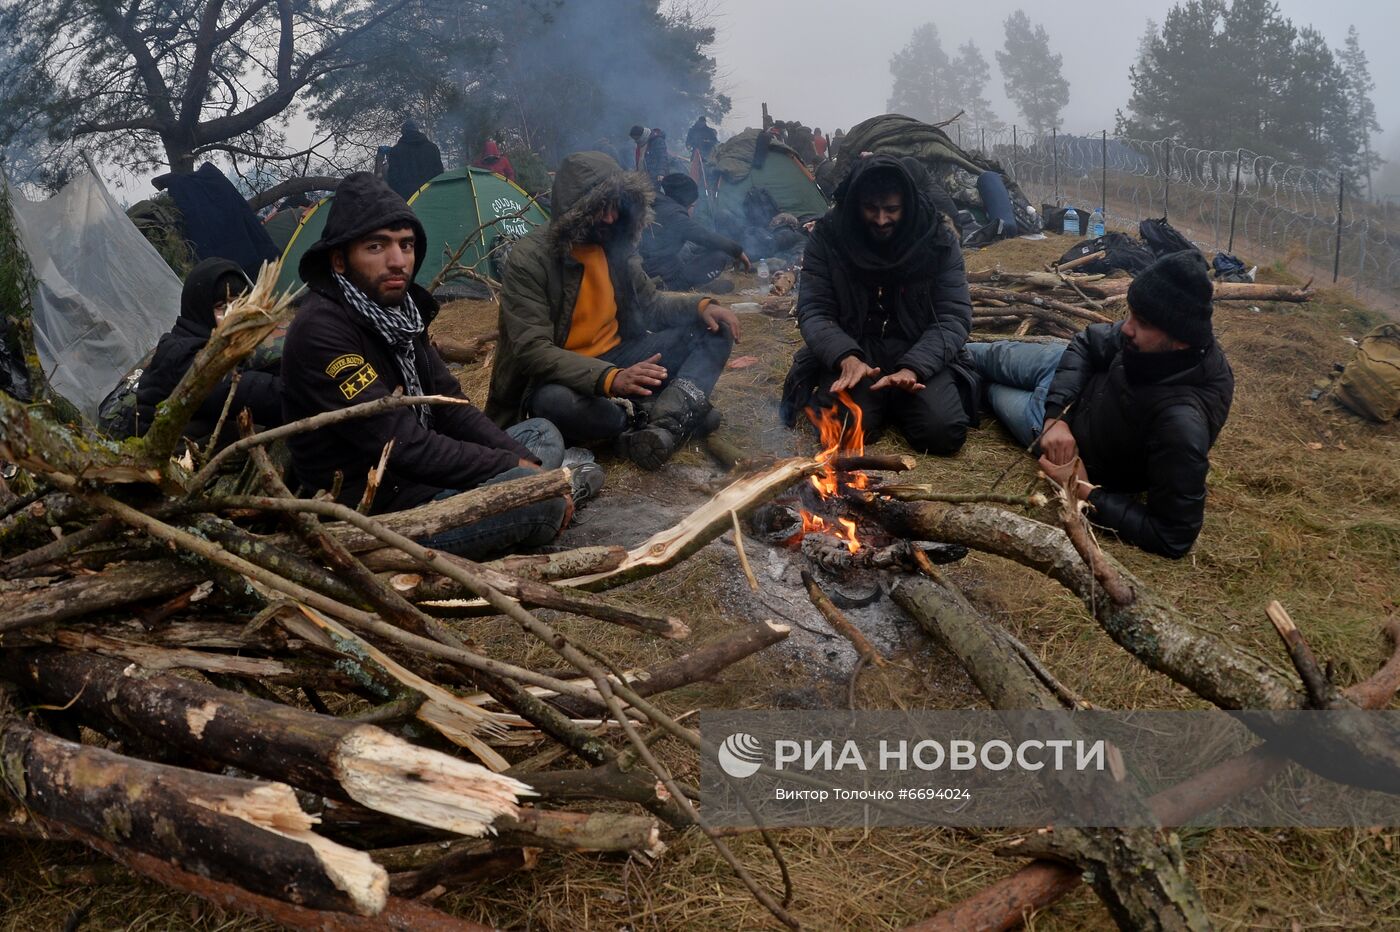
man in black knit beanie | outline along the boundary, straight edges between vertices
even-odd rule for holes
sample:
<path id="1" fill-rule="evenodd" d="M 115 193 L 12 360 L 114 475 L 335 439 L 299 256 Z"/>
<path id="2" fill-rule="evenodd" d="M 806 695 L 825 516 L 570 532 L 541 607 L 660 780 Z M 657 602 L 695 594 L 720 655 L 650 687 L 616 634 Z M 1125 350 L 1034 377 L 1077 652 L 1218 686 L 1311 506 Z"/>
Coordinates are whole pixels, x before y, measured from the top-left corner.
<path id="1" fill-rule="evenodd" d="M 1066 345 L 1005 342 L 967 344 L 985 384 L 992 410 L 1020 444 L 1039 447 L 1041 469 L 1089 506 L 1090 519 L 1144 550 L 1172 558 L 1185 556 L 1203 527 L 1210 450 L 1226 420 L 1233 396 L 1233 373 L 1211 329 L 1213 285 L 1201 253 L 1193 250 L 1166 255 L 1141 273 L 1128 289 L 1128 317 L 1120 323 L 1091 325 Z"/>

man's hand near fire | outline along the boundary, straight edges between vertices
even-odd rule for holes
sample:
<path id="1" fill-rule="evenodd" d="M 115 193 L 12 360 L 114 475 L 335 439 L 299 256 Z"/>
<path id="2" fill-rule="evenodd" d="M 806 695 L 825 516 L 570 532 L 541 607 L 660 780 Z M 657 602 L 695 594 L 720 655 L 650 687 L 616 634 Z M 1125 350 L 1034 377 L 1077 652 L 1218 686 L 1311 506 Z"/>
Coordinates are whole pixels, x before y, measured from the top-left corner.
<path id="1" fill-rule="evenodd" d="M 881 378 L 872 386 L 872 390 L 881 390 L 888 387 L 894 387 L 911 394 L 922 390 L 927 386 L 920 382 L 916 373 L 907 368 L 902 368 Z"/>
<path id="2" fill-rule="evenodd" d="M 834 394 L 851 389 L 861 382 L 865 378 L 878 378 L 881 371 L 878 367 L 870 367 L 856 355 L 848 355 L 840 362 L 840 373 L 837 379 L 830 388 L 830 392 Z"/>

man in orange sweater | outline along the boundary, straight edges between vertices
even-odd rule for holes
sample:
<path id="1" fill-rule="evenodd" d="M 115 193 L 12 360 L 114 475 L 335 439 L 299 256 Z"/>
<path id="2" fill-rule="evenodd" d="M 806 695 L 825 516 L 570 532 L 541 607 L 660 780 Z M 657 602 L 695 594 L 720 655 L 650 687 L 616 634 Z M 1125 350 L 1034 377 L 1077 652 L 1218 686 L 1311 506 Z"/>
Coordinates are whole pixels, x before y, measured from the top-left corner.
<path id="1" fill-rule="evenodd" d="M 486 411 L 502 427 L 529 417 L 547 417 L 573 445 L 615 439 L 620 452 L 645 469 L 660 468 L 696 430 L 711 430 L 719 423 L 709 398 L 740 332 L 736 314 L 708 298 L 659 292 L 644 271 L 636 247 L 650 218 L 654 189 L 644 174 L 623 171 L 612 157 L 593 151 L 567 156 L 556 175 L 552 199 L 554 216 L 549 226 L 536 229 L 512 249 L 501 292 L 500 334 Z"/>

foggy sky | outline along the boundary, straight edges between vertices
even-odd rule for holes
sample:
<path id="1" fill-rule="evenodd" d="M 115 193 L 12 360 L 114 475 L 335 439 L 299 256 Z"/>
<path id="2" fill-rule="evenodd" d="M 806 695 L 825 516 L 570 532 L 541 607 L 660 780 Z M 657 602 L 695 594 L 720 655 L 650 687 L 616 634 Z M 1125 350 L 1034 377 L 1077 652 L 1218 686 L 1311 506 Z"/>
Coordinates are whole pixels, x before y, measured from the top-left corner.
<path id="1" fill-rule="evenodd" d="M 994 52 L 1004 43 L 1003 21 L 1017 9 L 1024 9 L 1033 22 L 1047 28 L 1053 50 L 1064 56 L 1063 73 L 1070 85 L 1070 98 L 1063 115 L 1063 131 L 1086 134 L 1114 128 L 1115 110 L 1125 108 L 1131 92 L 1128 75 L 1149 17 L 1160 25 L 1174 3 L 1169 0 L 1109 0 L 1105 3 L 1064 0 L 941 0 L 709 0 L 718 37 L 710 52 L 718 59 L 720 89 L 734 99 L 734 110 L 722 126 L 727 133 L 759 124 L 761 102 L 766 101 L 775 119 L 794 118 L 830 132 L 883 112 L 893 83 L 887 63 L 919 24 L 933 22 L 950 57 L 969 38 L 976 42 L 992 71 L 986 94 L 998 116 L 1009 125 L 1026 123 L 1005 97 Z M 1336 51 L 1342 48 L 1349 25 L 1356 24 L 1377 88 L 1372 94 L 1384 132 L 1378 139 L 1379 151 L 1400 162 L 1400 57 L 1393 48 L 1400 31 L 1400 5 L 1382 0 L 1278 0 L 1279 10 L 1297 26 L 1314 25 Z"/>

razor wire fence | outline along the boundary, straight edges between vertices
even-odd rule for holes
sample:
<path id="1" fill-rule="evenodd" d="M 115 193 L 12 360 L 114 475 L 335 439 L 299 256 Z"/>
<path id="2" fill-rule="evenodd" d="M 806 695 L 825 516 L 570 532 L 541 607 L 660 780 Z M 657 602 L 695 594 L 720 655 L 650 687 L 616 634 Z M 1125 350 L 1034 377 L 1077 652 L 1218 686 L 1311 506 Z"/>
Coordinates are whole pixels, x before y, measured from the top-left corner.
<path id="1" fill-rule="evenodd" d="M 1095 208 L 1103 208 L 1108 228 L 1133 229 L 1142 219 L 1163 217 L 1206 251 L 1235 253 L 1249 265 L 1281 262 L 1321 283 L 1333 281 L 1395 307 L 1400 305 L 1400 216 L 1393 205 L 1370 203 L 1355 195 L 1355 186 L 1336 173 L 1305 168 L 1245 149 L 1212 150 L 1183 146 L 1169 139 L 1150 141 L 1111 135 L 1033 134 L 1014 127 L 998 132 L 970 131 L 962 133 L 962 147 L 998 161 L 1034 204 L 1081 207 L 1087 216 Z"/>

